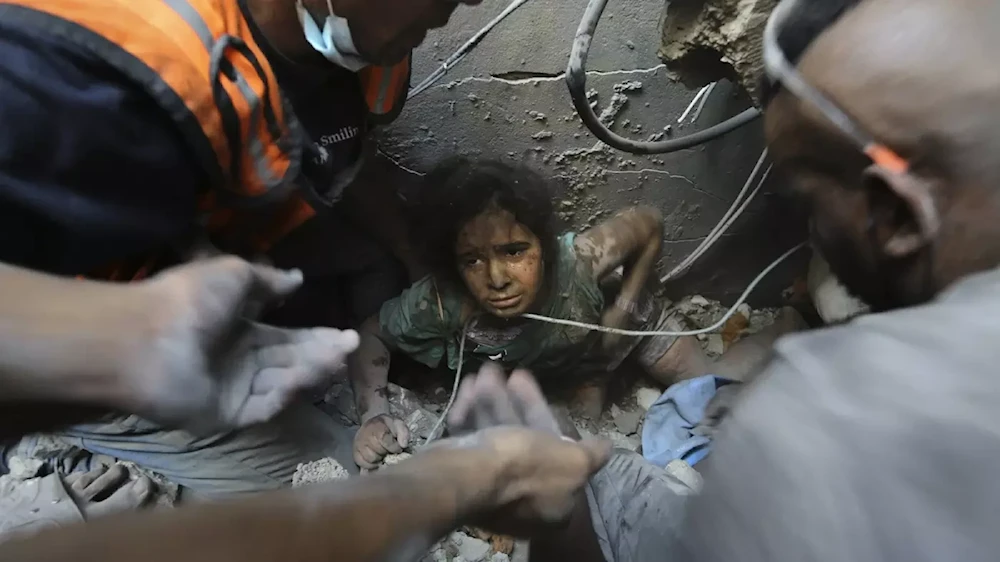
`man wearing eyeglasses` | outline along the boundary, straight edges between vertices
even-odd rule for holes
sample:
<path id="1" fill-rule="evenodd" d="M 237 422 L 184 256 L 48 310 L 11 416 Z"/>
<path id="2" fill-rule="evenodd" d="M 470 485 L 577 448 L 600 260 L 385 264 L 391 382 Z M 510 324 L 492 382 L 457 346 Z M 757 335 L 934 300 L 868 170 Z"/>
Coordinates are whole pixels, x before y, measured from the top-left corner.
<path id="1" fill-rule="evenodd" d="M 739 397 L 717 435 L 711 456 L 697 466 L 704 480 L 686 489 L 678 471 L 653 466 L 636 456 L 618 452 L 591 480 L 571 526 L 531 543 L 540 561 L 570 554 L 573 560 L 727 562 L 996 560 L 1000 542 L 995 523 L 1000 497 L 995 471 L 1000 464 L 1000 377 L 998 373 L 1000 330 L 1000 76 L 1000 3 L 993 0 L 785 0 L 772 14 L 765 42 L 768 75 L 765 112 L 767 137 L 775 164 L 811 209 L 812 239 L 850 290 L 871 304 L 875 313 L 845 325 L 783 338 L 776 346 L 773 360 Z"/>

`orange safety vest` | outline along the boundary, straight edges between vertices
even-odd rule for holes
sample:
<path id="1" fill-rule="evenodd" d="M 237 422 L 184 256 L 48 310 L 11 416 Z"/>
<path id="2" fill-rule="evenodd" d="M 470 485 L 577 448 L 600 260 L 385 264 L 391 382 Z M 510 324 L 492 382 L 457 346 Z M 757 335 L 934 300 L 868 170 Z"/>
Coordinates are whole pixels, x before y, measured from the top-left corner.
<path id="1" fill-rule="evenodd" d="M 142 87 L 173 117 L 209 177 L 213 189 L 205 195 L 199 211 L 208 215 L 209 234 L 224 233 L 228 230 L 254 235 L 245 245 L 260 250 L 270 248 L 276 241 L 317 213 L 302 190 L 300 173 L 308 141 L 235 0 L 0 0 L 0 19 L 61 36 L 97 56 Z M 409 59 L 393 67 L 369 67 L 358 73 L 373 124 L 392 120 L 401 110 L 409 85 Z"/>

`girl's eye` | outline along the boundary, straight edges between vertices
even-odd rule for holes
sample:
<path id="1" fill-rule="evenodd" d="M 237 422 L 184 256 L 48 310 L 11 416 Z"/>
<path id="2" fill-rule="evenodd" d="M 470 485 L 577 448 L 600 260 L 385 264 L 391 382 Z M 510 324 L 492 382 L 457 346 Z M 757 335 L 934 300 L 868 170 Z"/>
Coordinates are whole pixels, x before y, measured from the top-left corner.
<path id="1" fill-rule="evenodd" d="M 463 261 L 463 267 L 468 268 L 474 267 L 483 262 L 480 258 L 468 258 Z"/>
<path id="2" fill-rule="evenodd" d="M 507 250 L 507 255 L 513 257 L 522 256 L 525 252 L 525 250 L 520 248 L 511 248 Z"/>

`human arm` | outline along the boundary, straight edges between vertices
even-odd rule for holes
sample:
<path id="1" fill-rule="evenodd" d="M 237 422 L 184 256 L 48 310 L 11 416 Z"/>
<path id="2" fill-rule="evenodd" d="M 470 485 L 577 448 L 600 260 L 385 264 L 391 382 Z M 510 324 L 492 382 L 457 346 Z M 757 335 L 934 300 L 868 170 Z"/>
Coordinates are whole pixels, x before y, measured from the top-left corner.
<path id="1" fill-rule="evenodd" d="M 619 294 L 612 306 L 607 309 L 601 323 L 609 327 L 621 327 L 634 309 L 641 291 L 653 272 L 661 250 L 663 230 L 662 214 L 658 210 L 647 207 L 635 207 L 620 212 L 610 219 L 586 231 L 576 238 L 575 246 L 579 257 L 589 264 L 595 279 L 599 281 L 620 266 L 624 268 L 623 280 Z M 609 334 L 604 340 L 606 346 L 612 345 L 618 338 Z"/>
<path id="2" fill-rule="evenodd" d="M 225 503 L 187 505 L 175 510 L 130 514 L 49 531 L 32 538 L 0 544 L 0 559 L 36 562 L 125 562 L 139 559 L 148 562 L 262 562 L 348 560 L 354 562 L 417 559 L 439 538 L 456 526 L 488 521 L 507 527 L 530 528 L 538 524 L 556 524 L 565 514 L 551 507 L 568 504 L 570 498 L 607 459 L 608 446 L 596 442 L 570 443 L 546 432 L 511 427 L 491 429 L 440 442 L 406 461 L 371 475 L 299 489 L 279 491 Z"/>
<path id="3" fill-rule="evenodd" d="M 250 425 L 270 419 L 286 406 L 298 391 L 313 386 L 338 369 L 358 344 L 355 332 L 326 329 L 280 329 L 253 322 L 245 316 L 294 291 L 301 282 L 301 274 L 249 263 L 234 257 L 223 257 L 170 269 L 146 281 L 126 285 L 60 278 L 8 266 L 0 267 L 0 293 L 19 295 L 13 299 L 0 299 L 0 401 L 22 403 L 19 408 L 0 407 L 0 418 L 22 416 L 18 424 L 25 424 L 24 414 L 45 415 L 46 409 L 22 405 L 28 403 L 64 403 L 102 407 L 138 414 L 160 422 L 199 429 Z"/>
<path id="4" fill-rule="evenodd" d="M 381 338 L 377 316 L 371 316 L 360 328 L 360 344 L 357 351 L 351 355 L 348 365 L 359 419 L 361 426 L 355 436 L 353 448 L 355 462 L 362 468 L 375 468 L 384 456 L 390 453 L 400 453 L 409 443 L 409 430 L 403 421 L 391 416 L 387 394 L 390 359 L 389 350 Z"/>

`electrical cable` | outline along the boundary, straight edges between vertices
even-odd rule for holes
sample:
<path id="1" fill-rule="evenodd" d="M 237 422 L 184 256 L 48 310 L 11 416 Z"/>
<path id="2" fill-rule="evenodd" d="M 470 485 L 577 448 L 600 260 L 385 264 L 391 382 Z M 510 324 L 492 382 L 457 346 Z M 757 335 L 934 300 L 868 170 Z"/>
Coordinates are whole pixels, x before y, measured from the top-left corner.
<path id="1" fill-rule="evenodd" d="M 650 336 L 684 336 L 704 334 L 712 332 L 722 327 L 725 323 L 737 310 L 740 305 L 744 303 L 746 299 L 752 291 L 763 279 L 769 273 L 782 262 L 798 250 L 807 246 L 806 242 L 802 242 L 785 252 L 768 266 L 748 285 L 746 289 L 721 319 L 711 326 L 701 329 L 681 332 L 628 330 L 608 327 L 565 319 L 558 319 L 536 314 L 528 313 L 522 315 L 523 317 L 543 322 L 587 329 L 595 331 L 635 337 Z"/>
<path id="2" fill-rule="evenodd" d="M 677 120 L 677 123 L 682 124 L 687 117 L 706 93 L 708 91 L 709 85 L 706 85 L 700 89 L 681 115 Z"/>
<path id="3" fill-rule="evenodd" d="M 440 417 L 432 428 L 424 442 L 425 446 L 435 438 L 435 434 L 442 425 L 455 401 L 462 374 L 465 346 L 468 329 L 474 318 L 470 318 L 463 327 L 459 347 L 459 351 L 452 392 L 449 400 Z"/>
<path id="4" fill-rule="evenodd" d="M 422 93 L 428 89 L 448 72 L 452 68 L 465 58 L 468 53 L 472 51 L 494 27 L 529 0 L 514 0 L 497 16 L 477 32 L 453 54 L 446 59 L 443 63 L 416 86 L 410 89 L 406 99 L 410 99 Z"/>
<path id="5" fill-rule="evenodd" d="M 802 242 L 781 255 L 763 270 L 749 285 L 728 311 L 715 324 L 703 329 L 682 332 L 625 330 L 569 320 L 559 319 L 528 313 L 522 315 L 522 317 L 537 321 L 588 329 L 594 331 L 635 337 L 652 336 L 680 336 L 697 335 L 712 332 L 723 326 L 728 319 L 732 317 L 753 290 L 773 269 L 798 250 L 806 247 L 807 243 Z M 431 430 L 423 445 L 426 445 L 433 440 L 437 431 L 444 422 L 455 400 L 462 375 L 465 346 L 468 328 L 473 319 L 469 319 L 463 328 L 460 342 L 458 359 L 451 396 L 443 412 Z"/>
<path id="6" fill-rule="evenodd" d="M 756 107 L 752 107 L 712 127 L 679 138 L 653 142 L 632 140 L 618 135 L 601 123 L 590 104 L 586 94 L 586 61 L 597 24 L 609 0 L 590 0 L 575 36 L 565 78 L 575 108 L 582 121 L 593 134 L 604 143 L 616 149 L 635 154 L 658 154 L 674 152 L 702 144 L 724 135 L 756 119 L 762 114 Z"/>
<path id="7" fill-rule="evenodd" d="M 662 284 L 684 274 L 703 255 L 714 245 L 743 212 L 761 189 L 771 170 L 770 165 L 759 180 L 753 190 L 745 200 L 743 198 L 766 159 L 768 152 L 765 148 L 740 191 L 729 208 L 716 225 L 694 251 L 660 280 Z"/>
<path id="8" fill-rule="evenodd" d="M 699 103 L 697 108 L 691 118 L 691 123 L 696 123 L 705 107 L 712 93 L 717 86 L 717 82 L 711 82 L 707 87 L 703 96 Z"/>

